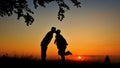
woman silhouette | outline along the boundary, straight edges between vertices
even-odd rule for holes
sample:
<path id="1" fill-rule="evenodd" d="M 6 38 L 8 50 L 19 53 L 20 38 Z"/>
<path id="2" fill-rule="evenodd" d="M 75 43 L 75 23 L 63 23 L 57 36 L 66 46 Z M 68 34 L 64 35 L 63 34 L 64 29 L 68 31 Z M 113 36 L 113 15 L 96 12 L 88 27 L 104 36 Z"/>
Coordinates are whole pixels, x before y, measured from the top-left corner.
<path id="1" fill-rule="evenodd" d="M 61 57 L 61 61 L 64 62 L 65 60 L 65 55 L 71 55 L 73 54 L 69 51 L 65 52 L 66 48 L 68 44 L 64 37 L 59 33 L 61 32 L 58 28 L 56 31 L 56 37 L 54 42 L 57 46 L 58 50 L 58 55 L 62 56 Z"/>

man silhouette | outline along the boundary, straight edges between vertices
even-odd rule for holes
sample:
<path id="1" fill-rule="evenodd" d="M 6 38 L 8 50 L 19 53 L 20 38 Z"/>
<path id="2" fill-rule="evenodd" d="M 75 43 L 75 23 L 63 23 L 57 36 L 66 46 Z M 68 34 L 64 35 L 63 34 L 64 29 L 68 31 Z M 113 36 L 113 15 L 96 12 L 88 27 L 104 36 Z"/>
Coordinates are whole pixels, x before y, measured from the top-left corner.
<path id="1" fill-rule="evenodd" d="M 45 36 L 41 42 L 41 58 L 43 62 L 46 62 L 46 55 L 47 47 L 51 40 L 53 36 L 53 32 L 54 34 L 56 30 L 56 27 L 51 27 L 51 31 L 48 32 Z"/>
<path id="2" fill-rule="evenodd" d="M 64 37 L 59 33 L 62 32 L 58 29 L 56 32 L 56 37 L 54 42 L 57 46 L 58 50 L 58 55 L 62 56 L 61 57 L 61 61 L 64 62 L 65 62 L 65 55 L 71 55 L 73 54 L 69 51 L 65 52 L 66 49 L 68 44 Z"/>

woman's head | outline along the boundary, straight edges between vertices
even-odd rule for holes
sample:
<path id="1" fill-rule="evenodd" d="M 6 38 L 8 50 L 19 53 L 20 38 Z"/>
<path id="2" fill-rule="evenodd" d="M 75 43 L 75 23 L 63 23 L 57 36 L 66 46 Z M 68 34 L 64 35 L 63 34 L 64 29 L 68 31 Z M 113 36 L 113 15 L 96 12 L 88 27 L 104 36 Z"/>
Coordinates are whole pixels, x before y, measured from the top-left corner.
<path id="1" fill-rule="evenodd" d="M 61 30 L 60 32 L 60 29 L 57 29 L 56 32 L 56 34 L 60 34 Z"/>

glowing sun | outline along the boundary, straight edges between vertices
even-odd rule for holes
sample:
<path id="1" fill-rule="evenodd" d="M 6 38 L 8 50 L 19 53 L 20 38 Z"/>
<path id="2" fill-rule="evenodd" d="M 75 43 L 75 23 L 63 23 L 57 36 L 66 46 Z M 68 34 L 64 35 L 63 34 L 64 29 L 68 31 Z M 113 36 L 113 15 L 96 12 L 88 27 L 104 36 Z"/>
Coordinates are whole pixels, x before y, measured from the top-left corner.
<path id="1" fill-rule="evenodd" d="M 81 59 L 83 57 L 79 56 L 78 55 L 78 59 Z"/>

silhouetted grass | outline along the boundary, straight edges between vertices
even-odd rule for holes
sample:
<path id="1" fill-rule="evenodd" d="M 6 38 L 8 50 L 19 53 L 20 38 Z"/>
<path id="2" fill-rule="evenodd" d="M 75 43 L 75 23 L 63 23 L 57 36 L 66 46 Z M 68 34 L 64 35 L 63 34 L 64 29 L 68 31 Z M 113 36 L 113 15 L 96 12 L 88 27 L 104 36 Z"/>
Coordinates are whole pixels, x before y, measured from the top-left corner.
<path id="1" fill-rule="evenodd" d="M 26 57 L 22 56 L 24 57 L 20 57 L 14 56 L 15 57 L 10 57 L 6 55 L 2 55 L 4 56 L 0 56 L 0 65 L 1 67 L 0 68 L 4 67 L 2 68 L 9 67 L 17 67 L 15 68 L 20 67 L 32 67 L 37 68 L 35 67 L 40 68 L 42 68 L 51 67 L 49 68 L 53 67 L 57 68 L 61 67 L 65 68 L 63 67 L 68 67 L 66 68 L 70 67 L 85 68 L 105 68 L 106 67 L 107 68 L 109 67 L 112 68 L 110 67 L 115 68 L 120 68 L 120 63 L 111 64 L 107 64 L 98 62 L 92 62 L 94 63 L 90 62 L 80 62 L 67 60 L 65 63 L 63 63 L 59 60 L 47 60 L 47 62 L 46 63 L 42 63 L 40 60 L 30 57 L 32 56 Z"/>

